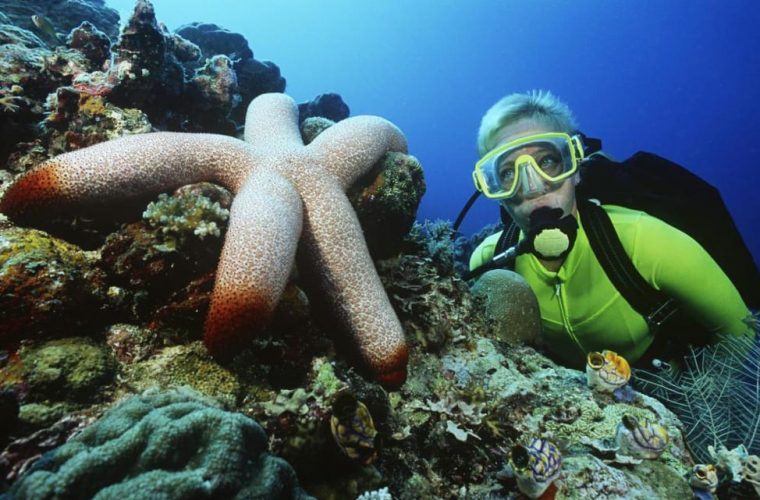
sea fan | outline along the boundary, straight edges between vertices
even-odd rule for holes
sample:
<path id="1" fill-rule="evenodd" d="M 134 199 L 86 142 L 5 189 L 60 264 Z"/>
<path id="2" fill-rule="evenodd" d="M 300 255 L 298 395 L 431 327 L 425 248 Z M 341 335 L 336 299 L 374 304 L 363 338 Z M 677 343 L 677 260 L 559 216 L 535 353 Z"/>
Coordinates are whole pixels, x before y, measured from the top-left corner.
<path id="1" fill-rule="evenodd" d="M 742 444 L 750 454 L 760 454 L 760 345 L 757 338 L 730 336 L 714 345 L 696 348 L 690 347 L 681 368 L 668 367 L 660 371 L 635 370 L 637 389 L 660 400 L 679 417 L 684 426 L 686 440 L 695 459 L 703 463 L 711 463 L 711 456 L 707 447 L 732 449 Z"/>

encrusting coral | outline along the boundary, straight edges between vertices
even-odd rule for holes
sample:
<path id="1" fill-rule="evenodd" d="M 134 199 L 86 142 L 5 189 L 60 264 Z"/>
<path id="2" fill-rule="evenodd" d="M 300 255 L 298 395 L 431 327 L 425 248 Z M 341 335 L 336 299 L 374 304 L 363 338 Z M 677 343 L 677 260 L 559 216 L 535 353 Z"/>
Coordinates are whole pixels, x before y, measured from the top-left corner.
<path id="1" fill-rule="evenodd" d="M 402 329 L 375 271 L 359 223 L 344 192 L 387 151 L 406 152 L 406 139 L 393 124 L 377 117 L 353 117 L 335 124 L 304 147 L 298 127 L 298 109 L 291 98 L 283 94 L 264 94 L 251 102 L 246 119 L 245 142 L 215 134 L 150 133 L 121 138 L 55 157 L 19 178 L 0 201 L 0 211 L 18 220 L 27 221 L 53 211 L 74 210 L 152 195 L 192 182 L 211 181 L 229 188 L 235 195 L 204 334 L 205 344 L 216 357 L 229 357 L 253 327 L 265 326 L 285 288 L 298 245 L 306 273 L 323 288 L 323 296 L 341 325 L 352 333 L 363 360 L 377 378 L 389 386 L 399 386 L 406 378 L 407 349 Z"/>

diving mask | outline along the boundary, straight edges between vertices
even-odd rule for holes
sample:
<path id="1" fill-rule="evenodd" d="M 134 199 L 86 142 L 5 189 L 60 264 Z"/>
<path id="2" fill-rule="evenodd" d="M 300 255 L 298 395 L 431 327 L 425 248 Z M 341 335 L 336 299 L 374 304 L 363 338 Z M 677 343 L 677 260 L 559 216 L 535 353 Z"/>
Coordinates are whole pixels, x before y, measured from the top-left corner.
<path id="1" fill-rule="evenodd" d="M 579 164 L 584 157 L 583 146 L 580 136 L 551 132 L 531 135 L 513 140 L 494 149 L 485 155 L 476 165 L 472 175 L 475 187 L 490 199 L 505 199 L 513 197 L 521 188 L 524 193 L 539 191 L 545 189 L 545 181 L 554 184 L 562 182 L 576 172 Z"/>

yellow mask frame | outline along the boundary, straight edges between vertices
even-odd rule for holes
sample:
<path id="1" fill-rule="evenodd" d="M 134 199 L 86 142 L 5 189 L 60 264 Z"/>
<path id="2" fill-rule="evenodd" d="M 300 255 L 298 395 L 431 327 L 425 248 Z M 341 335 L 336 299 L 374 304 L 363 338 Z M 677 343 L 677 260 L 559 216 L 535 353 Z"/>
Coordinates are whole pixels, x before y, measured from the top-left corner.
<path id="1" fill-rule="evenodd" d="M 557 183 L 565 180 L 577 172 L 578 166 L 585 156 L 581 139 L 578 135 L 571 136 L 565 133 L 549 132 L 522 137 L 506 143 L 495 148 L 482 157 L 476 164 L 472 176 L 476 189 L 491 199 L 504 199 L 514 197 L 520 185 L 520 168 L 516 167 L 513 179 L 507 190 L 496 180 L 497 160 L 505 152 L 528 146 L 532 143 L 550 142 L 557 147 L 565 167 L 562 173 L 556 176 L 551 176 L 542 170 L 531 155 L 527 154 L 520 155 L 515 163 L 517 165 L 528 163 L 536 173 L 548 182 Z"/>

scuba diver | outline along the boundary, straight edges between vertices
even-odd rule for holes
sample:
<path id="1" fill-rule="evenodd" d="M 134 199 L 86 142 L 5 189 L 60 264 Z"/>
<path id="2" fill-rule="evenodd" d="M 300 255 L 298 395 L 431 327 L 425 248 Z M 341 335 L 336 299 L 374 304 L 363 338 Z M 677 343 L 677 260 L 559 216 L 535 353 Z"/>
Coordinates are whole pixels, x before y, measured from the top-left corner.
<path id="1" fill-rule="evenodd" d="M 483 116 L 478 136 L 480 157 L 471 176 L 479 193 L 500 203 L 505 229 L 486 238 L 471 254 L 469 278 L 493 268 L 511 268 L 525 279 L 538 299 L 544 342 L 553 358 L 566 366 L 581 367 L 590 351 L 613 350 L 640 367 L 656 358 L 671 359 L 689 343 L 713 342 L 725 335 L 755 335 L 749 303 L 760 297 L 760 279 L 755 265 L 716 190 L 678 165 L 649 153 L 640 153 L 620 164 L 611 159 L 579 131 L 569 107 L 549 92 L 534 91 L 509 95 L 496 102 Z M 664 200 L 676 199 L 678 189 L 687 190 L 686 203 L 694 205 L 698 195 L 710 198 L 728 221 L 731 240 L 739 250 L 744 268 L 731 270 L 746 281 L 744 297 L 714 258 L 691 234 L 663 220 L 687 220 L 677 214 L 667 218 L 669 208 L 661 209 L 662 219 L 655 216 Z M 630 180 L 647 175 L 671 175 L 655 183 L 644 180 L 641 184 L 660 186 L 661 192 L 651 194 L 650 203 L 635 203 L 637 187 Z M 609 190 L 618 181 L 620 196 L 591 196 Z M 704 221 L 687 222 L 698 232 Z M 723 259 L 729 267 L 738 259 L 729 255 Z"/>

